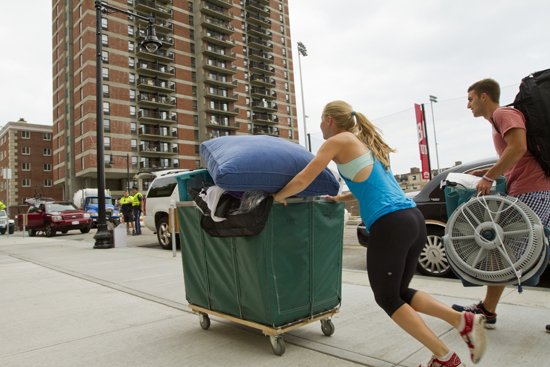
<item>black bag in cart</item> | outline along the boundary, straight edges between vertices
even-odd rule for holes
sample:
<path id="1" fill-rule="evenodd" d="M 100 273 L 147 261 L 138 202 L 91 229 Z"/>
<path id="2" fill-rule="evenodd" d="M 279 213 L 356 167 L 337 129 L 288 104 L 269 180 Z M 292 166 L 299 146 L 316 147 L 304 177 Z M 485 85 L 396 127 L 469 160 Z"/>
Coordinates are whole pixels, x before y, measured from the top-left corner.
<path id="1" fill-rule="evenodd" d="M 527 142 L 528 148 L 535 156 L 545 172 L 550 178 L 550 68 L 542 71 L 536 72 L 524 78 L 521 83 L 519 92 L 511 105 L 523 113 L 526 119 Z"/>

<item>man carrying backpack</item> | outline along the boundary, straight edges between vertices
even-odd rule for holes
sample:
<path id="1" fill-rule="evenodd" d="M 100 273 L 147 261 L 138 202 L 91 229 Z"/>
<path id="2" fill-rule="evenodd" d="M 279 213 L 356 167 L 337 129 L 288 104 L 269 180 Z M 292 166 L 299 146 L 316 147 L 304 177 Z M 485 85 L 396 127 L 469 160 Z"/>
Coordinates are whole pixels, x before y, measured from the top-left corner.
<path id="1" fill-rule="evenodd" d="M 526 121 L 524 116 L 518 109 L 499 106 L 500 93 L 500 85 L 492 79 L 484 79 L 473 84 L 468 90 L 468 108 L 472 110 L 474 117 L 483 117 L 493 125 L 493 141 L 500 160 L 490 169 L 472 171 L 471 174 L 483 177 L 477 186 L 477 191 L 483 195 L 489 194 L 493 181 L 503 174 L 507 180 L 507 194 L 516 197 L 532 209 L 539 217 L 544 226 L 548 226 L 550 219 L 550 180 L 533 154 L 527 147 Z M 487 286 L 487 291 L 484 301 L 467 306 L 452 305 L 453 309 L 461 312 L 465 310 L 479 314 L 483 314 L 487 317 L 486 327 L 491 329 L 496 327 L 496 308 L 505 286 Z"/>

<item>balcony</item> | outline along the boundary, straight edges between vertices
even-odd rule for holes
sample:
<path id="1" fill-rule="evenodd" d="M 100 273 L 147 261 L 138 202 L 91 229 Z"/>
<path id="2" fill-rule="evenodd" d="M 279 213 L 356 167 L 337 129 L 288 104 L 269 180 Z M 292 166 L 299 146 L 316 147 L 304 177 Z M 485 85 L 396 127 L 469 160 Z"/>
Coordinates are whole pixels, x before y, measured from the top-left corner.
<path id="1" fill-rule="evenodd" d="M 174 28 L 173 24 L 165 20 L 161 19 L 155 19 L 154 25 L 157 32 L 157 36 L 160 33 L 166 34 L 168 33 L 172 33 Z M 135 17 L 134 16 L 135 22 L 135 23 L 139 25 L 143 25 L 145 29 L 148 25 L 148 21 Z M 139 15 L 149 18 L 150 14 L 146 13 L 138 12 Z"/>
<path id="2" fill-rule="evenodd" d="M 200 18 L 201 25 L 209 29 L 210 29 L 226 34 L 233 34 L 235 31 L 234 27 L 228 23 L 215 18 L 210 16 L 203 15 Z"/>
<path id="3" fill-rule="evenodd" d="M 239 130 L 241 126 L 239 122 L 231 121 L 233 120 L 228 118 L 221 121 L 220 120 L 220 119 L 213 116 L 211 118 L 207 119 L 205 126 L 208 127 L 215 129 L 216 129 Z"/>
<path id="4" fill-rule="evenodd" d="M 249 24 L 247 27 L 247 31 L 249 34 L 264 38 L 271 39 L 272 39 L 272 32 L 268 30 L 258 26 L 252 25 Z"/>
<path id="5" fill-rule="evenodd" d="M 260 26 L 264 26 L 270 28 L 271 26 L 271 20 L 257 14 L 247 12 L 246 17 L 246 21 L 252 24 L 254 24 Z"/>
<path id="6" fill-rule="evenodd" d="M 136 49 L 136 55 L 140 57 L 143 57 L 155 60 L 161 60 L 165 62 L 169 62 L 173 63 L 175 58 L 175 56 L 174 52 L 171 52 L 166 50 L 160 49 L 153 53 L 148 52 L 144 47 L 138 46 Z"/>
<path id="7" fill-rule="evenodd" d="M 142 143 L 138 149 L 141 154 L 154 155 L 170 155 L 180 153 L 177 144 L 178 143 L 158 142 L 142 141 Z"/>
<path id="8" fill-rule="evenodd" d="M 148 90 L 156 92 L 168 92 L 170 93 L 175 92 L 175 83 L 155 78 L 139 77 L 137 83 L 137 87 L 143 90 Z"/>
<path id="9" fill-rule="evenodd" d="M 157 35 L 157 36 L 162 43 L 162 47 L 165 49 L 174 47 L 174 38 L 166 35 L 159 35 L 161 34 Z M 141 43 L 141 41 L 146 38 L 145 37 L 147 33 L 146 29 L 142 28 L 138 28 L 135 32 L 135 38 L 137 43 Z"/>
<path id="10" fill-rule="evenodd" d="M 140 169 L 160 169 L 175 168 L 179 168 L 179 164 L 169 159 L 150 159 L 146 158 L 145 160 L 140 162 Z"/>
<path id="11" fill-rule="evenodd" d="M 274 91 L 265 88 L 253 87 L 252 87 L 250 92 L 253 97 L 268 99 L 276 99 L 278 94 Z"/>
<path id="12" fill-rule="evenodd" d="M 148 138 L 153 139 L 155 138 L 176 139 L 178 138 L 178 133 L 177 128 L 172 128 L 158 125 L 154 126 L 148 125 L 150 126 L 144 125 L 140 126 L 139 133 L 140 138 Z"/>
<path id="13" fill-rule="evenodd" d="M 276 86 L 276 82 L 275 79 L 267 77 L 263 75 L 252 74 L 250 77 L 250 83 L 251 85 L 262 86 L 271 88 Z"/>
<path id="14" fill-rule="evenodd" d="M 218 109 L 222 107 L 220 106 L 213 106 L 209 103 L 206 103 L 204 107 L 206 112 L 213 114 L 228 116 L 237 116 L 241 113 L 239 108 L 230 108 L 228 107 L 224 109 Z"/>
<path id="15" fill-rule="evenodd" d="M 174 97 L 168 97 L 157 94 L 139 93 L 137 102 L 139 106 L 155 108 L 176 108 L 177 99 Z"/>
<path id="16" fill-rule="evenodd" d="M 248 45 L 251 47 L 261 48 L 262 50 L 270 52 L 273 50 L 273 45 L 271 42 L 267 42 L 260 38 L 248 37 Z"/>
<path id="17" fill-rule="evenodd" d="M 239 99 L 239 94 L 235 94 L 233 90 L 224 91 L 216 90 L 215 91 L 208 88 L 207 87 L 204 91 L 205 97 L 218 100 L 230 102 L 237 102 Z"/>
<path id="18" fill-rule="evenodd" d="M 235 46 L 235 40 L 231 38 L 231 36 L 225 34 L 221 35 L 213 35 L 215 34 L 210 35 L 209 36 L 208 31 L 203 30 L 201 33 L 201 39 L 207 42 L 208 42 L 219 45 L 229 48 L 231 48 Z"/>
<path id="19" fill-rule="evenodd" d="M 271 124 L 278 124 L 279 122 L 278 117 L 274 115 L 270 114 L 262 113 L 253 113 L 252 116 L 252 120 L 253 122 Z"/>
<path id="20" fill-rule="evenodd" d="M 245 8 L 248 10 L 259 13 L 262 15 L 266 16 L 270 16 L 271 12 L 271 9 L 257 2 L 248 0 L 245 3 Z"/>
<path id="21" fill-rule="evenodd" d="M 252 109 L 255 110 L 261 110 L 269 112 L 276 112 L 279 106 L 275 103 L 266 101 L 257 100 L 253 100 L 251 104 Z"/>
<path id="22" fill-rule="evenodd" d="M 207 0 L 214 5 L 218 5 L 217 6 L 229 9 L 230 8 L 233 6 L 233 1 L 231 0 Z"/>
<path id="23" fill-rule="evenodd" d="M 264 135 L 279 136 L 279 130 L 277 127 L 267 126 L 254 126 L 253 130 L 253 134 L 256 135 Z"/>
<path id="24" fill-rule="evenodd" d="M 207 2 L 200 2 L 199 7 L 199 11 L 208 16 L 212 16 L 212 17 L 220 19 L 227 22 L 231 22 L 234 18 L 234 14 L 226 8 L 220 7 Z"/>
<path id="25" fill-rule="evenodd" d="M 173 112 L 164 111 L 144 110 L 140 110 L 138 114 L 138 121 L 145 123 L 157 123 L 161 122 L 168 123 L 177 123 L 177 114 Z"/>
<path id="26" fill-rule="evenodd" d="M 215 57 L 218 59 L 222 60 L 231 61 L 235 61 L 237 57 L 235 52 L 226 52 L 223 48 L 219 50 L 216 50 L 212 48 L 209 48 L 209 46 L 203 44 L 201 47 L 201 51 L 203 55 Z"/>
<path id="27" fill-rule="evenodd" d="M 237 80 L 231 81 L 233 82 L 227 81 L 227 79 L 226 78 L 222 78 L 218 76 L 216 77 L 212 77 L 208 74 L 204 74 L 204 81 L 209 84 L 223 87 L 228 88 L 235 88 L 239 85 Z"/>
<path id="28" fill-rule="evenodd" d="M 248 51 L 248 55 L 251 60 L 260 61 L 258 62 L 273 63 L 274 61 L 274 56 L 272 55 L 259 50 L 249 49 Z"/>
<path id="29" fill-rule="evenodd" d="M 169 8 L 159 5 L 157 5 L 157 1 L 143 0 L 134 0 L 134 4 L 136 11 L 141 11 L 153 14 L 157 17 L 166 18 L 173 18 L 173 10 Z"/>
<path id="30" fill-rule="evenodd" d="M 269 6 L 270 0 L 256 0 L 261 4 Z"/>
<path id="31" fill-rule="evenodd" d="M 137 70 L 139 73 L 156 75 L 168 78 L 171 78 L 175 76 L 175 68 L 171 66 L 160 64 L 157 62 L 152 62 L 141 60 L 139 60 L 137 66 Z"/>
<path id="32" fill-rule="evenodd" d="M 251 61 L 248 66 L 250 71 L 253 72 L 261 73 L 266 74 L 272 76 L 275 74 L 275 68 L 266 64 Z"/>
<path id="33" fill-rule="evenodd" d="M 226 63 L 220 63 L 208 60 L 203 60 L 203 62 L 202 66 L 206 69 L 230 75 L 233 75 L 237 73 L 237 67 L 234 67 L 228 68 Z"/>

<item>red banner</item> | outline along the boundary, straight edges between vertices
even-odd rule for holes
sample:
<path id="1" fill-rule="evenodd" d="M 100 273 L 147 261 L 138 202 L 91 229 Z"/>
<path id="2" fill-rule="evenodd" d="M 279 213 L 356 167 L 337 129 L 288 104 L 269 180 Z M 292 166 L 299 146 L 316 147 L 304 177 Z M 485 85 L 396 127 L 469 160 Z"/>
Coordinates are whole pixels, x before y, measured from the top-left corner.
<path id="1" fill-rule="evenodd" d="M 426 129 L 423 112 L 419 104 L 415 104 L 416 121 L 418 141 L 419 144 L 420 156 L 422 164 L 422 178 L 425 179 L 430 180 L 430 170 L 428 150 L 426 133 Z"/>

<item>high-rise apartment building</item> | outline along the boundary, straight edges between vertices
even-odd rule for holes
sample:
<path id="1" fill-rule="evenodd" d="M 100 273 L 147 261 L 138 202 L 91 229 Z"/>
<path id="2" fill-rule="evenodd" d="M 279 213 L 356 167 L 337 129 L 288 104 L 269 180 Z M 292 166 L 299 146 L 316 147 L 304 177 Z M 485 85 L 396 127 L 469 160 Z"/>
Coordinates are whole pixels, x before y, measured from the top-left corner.
<path id="1" fill-rule="evenodd" d="M 141 190 L 146 190 L 153 177 L 137 173 L 159 169 L 178 168 L 194 169 L 201 165 L 199 147 L 201 142 L 221 136 L 245 134 L 269 134 L 298 143 L 298 130 L 288 6 L 288 0 L 111 0 L 109 5 L 155 19 L 156 32 L 163 46 L 154 54 L 139 46 L 146 33 L 147 22 L 122 13 L 106 13 L 102 19 L 103 95 L 105 167 L 106 187 L 116 192 L 126 188 L 127 158 L 131 177 L 139 177 L 136 182 Z M 53 139 L 54 183 L 65 186 L 66 199 L 71 198 L 74 191 L 84 187 L 97 187 L 96 136 L 96 44 L 94 0 L 53 0 Z"/>
<path id="2" fill-rule="evenodd" d="M 52 125 L 29 124 L 24 119 L 14 122 L 9 122 L 0 129 L 0 172 L 4 172 L 4 168 L 11 169 L 11 179 L 4 175 L 0 176 L 0 201 L 10 208 L 10 215 L 13 219 L 18 213 L 17 206 L 24 203 L 25 199 L 40 196 L 49 197 L 60 200 L 63 196 L 63 187 L 53 184 L 52 135 Z"/>

